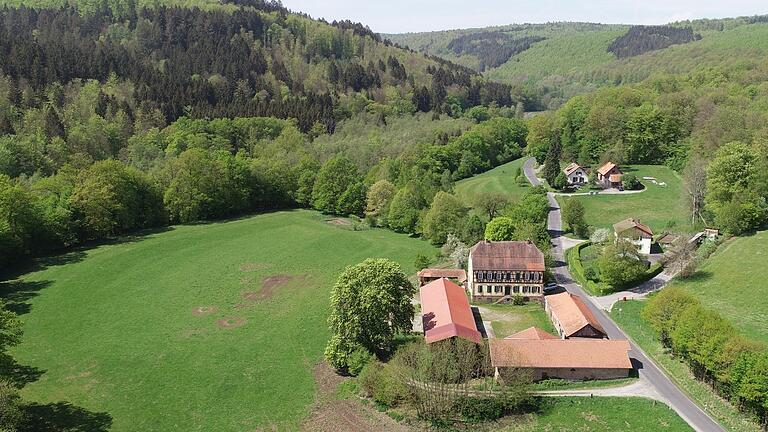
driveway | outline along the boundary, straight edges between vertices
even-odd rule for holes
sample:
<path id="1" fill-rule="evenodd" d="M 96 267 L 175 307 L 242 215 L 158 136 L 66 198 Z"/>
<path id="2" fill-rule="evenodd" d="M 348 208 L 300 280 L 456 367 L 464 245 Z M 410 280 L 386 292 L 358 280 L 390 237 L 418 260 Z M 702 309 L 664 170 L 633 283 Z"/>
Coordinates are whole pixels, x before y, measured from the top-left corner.
<path id="1" fill-rule="evenodd" d="M 631 348 L 630 355 L 639 373 L 640 378 L 646 380 L 652 386 L 654 391 L 692 427 L 697 431 L 706 432 L 719 432 L 724 430 L 720 425 L 700 408 L 678 387 L 672 382 L 650 358 L 635 344 L 628 337 L 605 312 L 572 278 L 564 259 L 564 255 L 561 214 L 559 206 L 553 193 L 549 193 L 550 212 L 548 218 L 548 230 L 552 238 L 553 248 L 552 253 L 555 263 L 552 269 L 556 281 L 569 292 L 582 297 L 589 308 L 604 328 L 610 339 L 623 340 L 629 340 Z M 525 162 L 524 167 L 526 177 L 537 180 L 534 173 L 530 177 L 529 170 L 533 172 L 533 163 L 532 158 Z M 535 185 L 534 181 L 530 182 Z"/>

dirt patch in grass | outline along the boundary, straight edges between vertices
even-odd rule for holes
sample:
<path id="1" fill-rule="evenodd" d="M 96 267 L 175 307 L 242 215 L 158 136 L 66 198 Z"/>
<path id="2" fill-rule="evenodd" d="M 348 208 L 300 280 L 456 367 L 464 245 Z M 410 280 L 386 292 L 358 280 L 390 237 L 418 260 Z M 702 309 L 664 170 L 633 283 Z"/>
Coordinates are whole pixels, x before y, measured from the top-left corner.
<path id="1" fill-rule="evenodd" d="M 244 302 L 239 304 L 235 305 L 235 309 L 240 309 L 245 308 L 250 304 L 257 302 L 271 299 L 279 289 L 283 288 L 296 280 L 304 280 L 308 279 L 308 275 L 303 275 L 297 276 L 285 274 L 278 274 L 265 277 L 261 282 L 261 289 L 258 291 L 244 291 L 241 295 Z"/>
<path id="2" fill-rule="evenodd" d="M 363 432 L 385 431 L 404 432 L 412 430 L 406 426 L 397 422 L 383 413 L 377 411 L 355 399 L 340 400 L 334 399 L 337 386 L 344 381 L 350 379 L 338 375 L 325 362 L 316 365 L 312 371 L 317 385 L 316 403 L 311 413 L 302 425 L 301 431 L 322 432 L 336 432 L 340 431 Z"/>
<path id="3" fill-rule="evenodd" d="M 334 218 L 332 219 L 328 219 L 326 222 L 329 224 L 337 226 L 351 226 L 352 222 L 346 219 L 340 218 Z"/>
<path id="4" fill-rule="evenodd" d="M 192 314 L 196 316 L 203 316 L 211 314 L 216 313 L 219 311 L 218 307 L 214 306 L 200 306 L 193 309 Z"/>
<path id="5" fill-rule="evenodd" d="M 217 321 L 217 327 L 224 329 L 232 329 L 240 327 L 244 325 L 248 321 L 244 318 L 240 317 L 227 317 Z"/>
<path id="6" fill-rule="evenodd" d="M 269 264 L 263 263 L 245 263 L 240 266 L 240 270 L 243 272 L 252 272 L 265 269 L 269 267 Z"/>

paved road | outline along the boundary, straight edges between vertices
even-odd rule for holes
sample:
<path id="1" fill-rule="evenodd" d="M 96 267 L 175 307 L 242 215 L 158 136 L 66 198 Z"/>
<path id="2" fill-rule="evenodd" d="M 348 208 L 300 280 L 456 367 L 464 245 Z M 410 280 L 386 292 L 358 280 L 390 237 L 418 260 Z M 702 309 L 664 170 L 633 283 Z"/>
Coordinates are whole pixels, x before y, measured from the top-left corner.
<path id="1" fill-rule="evenodd" d="M 719 432 L 724 430 L 720 425 L 700 408 L 667 377 L 654 362 L 650 360 L 641 349 L 630 340 L 631 348 L 630 355 L 637 367 L 641 378 L 647 380 L 653 387 L 656 393 L 690 425 L 696 430 L 702 432 Z M 610 339 L 623 340 L 630 339 L 616 324 L 571 277 L 563 255 L 563 246 L 562 225 L 559 205 L 552 193 L 548 193 L 548 198 L 551 208 L 548 219 L 548 228 L 553 244 L 553 257 L 556 263 L 553 272 L 558 283 L 564 287 L 567 291 L 580 296 L 585 299 L 588 306 L 600 323 L 605 329 Z M 540 185 L 533 169 L 534 163 L 532 158 L 524 162 L 524 171 L 526 176 L 533 185 Z"/>

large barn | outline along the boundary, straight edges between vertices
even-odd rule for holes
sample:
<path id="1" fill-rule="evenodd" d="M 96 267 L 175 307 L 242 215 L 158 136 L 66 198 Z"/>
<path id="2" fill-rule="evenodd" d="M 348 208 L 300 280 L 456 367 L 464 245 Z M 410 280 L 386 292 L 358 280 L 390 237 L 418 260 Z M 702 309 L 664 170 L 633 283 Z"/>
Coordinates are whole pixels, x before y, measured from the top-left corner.
<path id="1" fill-rule="evenodd" d="M 627 340 L 616 341 L 595 339 L 579 339 L 563 340 L 540 329 L 532 328 L 503 339 L 490 339 L 491 363 L 495 370 L 496 378 L 503 381 L 506 373 L 515 370 L 529 371 L 535 381 L 555 378 L 573 380 L 586 380 L 627 378 L 633 368 L 629 356 L 630 346 Z"/>
<path id="2" fill-rule="evenodd" d="M 422 321 L 426 342 L 431 343 L 455 337 L 466 339 L 478 343 L 483 339 L 477 328 L 473 314 L 464 289 L 444 277 L 420 287 L 420 299 L 422 311 Z"/>

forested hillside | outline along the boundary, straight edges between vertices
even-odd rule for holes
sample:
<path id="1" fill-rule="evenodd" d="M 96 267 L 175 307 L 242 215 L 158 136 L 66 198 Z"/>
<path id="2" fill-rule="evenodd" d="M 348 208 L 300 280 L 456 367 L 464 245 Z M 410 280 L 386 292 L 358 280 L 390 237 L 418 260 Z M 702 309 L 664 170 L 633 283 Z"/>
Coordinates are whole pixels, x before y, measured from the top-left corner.
<path id="1" fill-rule="evenodd" d="M 386 225 L 403 232 L 416 232 L 419 212 L 430 204 L 438 190 L 449 190 L 453 181 L 520 157 L 526 133 L 508 86 L 487 81 L 470 69 L 394 46 L 358 23 L 320 21 L 286 10 L 279 3 L 245 0 L 230 4 L 191 4 L 204 7 L 173 7 L 129 1 L 77 3 L 77 7 L 36 1 L 0 10 L 0 261 L 4 263 L 87 241 L 115 236 L 137 229 L 225 217 L 258 210 L 300 206 L 317 208 L 328 213 L 364 216 L 368 189 L 381 179 L 408 199 L 402 205 L 402 220 Z M 369 144 L 369 130 L 394 134 L 388 124 L 402 125 L 406 131 L 423 131 Z M 373 209 L 381 224 L 387 219 L 382 209 Z M 492 117 L 503 117 L 481 125 L 472 125 Z"/>
<path id="2" fill-rule="evenodd" d="M 477 47 L 493 45 L 492 41 L 483 44 L 481 35 L 501 33 L 510 38 L 539 37 L 543 39 L 516 53 L 500 66 L 483 69 L 487 78 L 513 85 L 514 92 L 522 97 L 529 111 L 558 108 L 574 95 L 589 92 L 601 87 L 640 82 L 656 72 L 678 73 L 691 71 L 699 66 L 717 66 L 726 59 L 749 58 L 768 52 L 768 40 L 764 36 L 767 26 L 765 16 L 712 20 L 698 20 L 672 23 L 666 26 L 651 27 L 571 23 L 530 24 L 439 32 L 386 35 L 394 41 L 420 51 L 440 56 L 480 70 L 479 51 L 473 52 L 464 51 L 459 55 L 447 47 L 454 41 L 471 38 Z"/>

